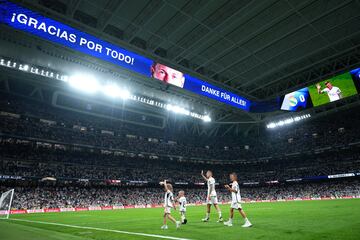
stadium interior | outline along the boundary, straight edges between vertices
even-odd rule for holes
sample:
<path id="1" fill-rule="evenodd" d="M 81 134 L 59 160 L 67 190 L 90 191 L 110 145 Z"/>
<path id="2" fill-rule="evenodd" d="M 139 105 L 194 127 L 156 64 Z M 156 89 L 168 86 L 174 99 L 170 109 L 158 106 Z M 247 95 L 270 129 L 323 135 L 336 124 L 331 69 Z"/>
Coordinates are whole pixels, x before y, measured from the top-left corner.
<path id="1" fill-rule="evenodd" d="M 234 0 L 0 0 L 0 195 L 14 188 L 11 206 L 0 198 L 0 214 L 7 215 L 9 223 L 0 222 L 0 239 L 8 224 L 23 224 L 9 221 L 19 216 L 25 221 L 27 213 L 38 212 L 36 220 L 44 222 L 41 216 L 58 214 L 62 211 L 112 209 L 115 214 L 122 214 L 121 209 L 131 218 L 130 208 L 160 208 L 164 200 L 163 187 L 158 184 L 165 179 L 174 186 L 174 194 L 183 189 L 190 207 L 202 209 L 199 222 L 205 213 L 206 183 L 199 173 L 204 170 L 213 170 L 218 197 L 224 215 L 233 196 L 222 186 L 229 183 L 229 172 L 237 173 L 244 208 L 255 226 L 242 239 L 274 239 L 278 226 L 269 238 L 262 232 L 256 232 L 262 225 L 251 219 L 251 206 L 271 202 L 315 200 L 353 201 L 353 212 L 360 212 L 360 69 L 360 28 L 360 1 L 307 0 L 303 1 L 289 0 L 246 1 Z M 114 235 L 92 235 L 90 226 L 86 235 L 74 234 L 80 238 L 61 236 L 56 239 L 223 239 L 221 235 L 207 235 L 203 226 L 182 234 L 197 219 L 192 219 L 189 207 L 189 223 L 176 231 L 160 232 L 163 209 L 157 211 L 159 229 L 122 228 L 120 223 Z M 100 44 L 92 48 L 92 41 L 87 40 L 86 51 L 72 44 L 70 38 L 55 41 L 48 24 L 46 31 L 39 30 L 41 22 L 54 25 L 53 29 L 72 31 L 78 36 L 90 36 Z M 346 235 L 340 232 L 332 238 L 331 231 L 325 229 L 320 233 L 304 233 L 305 239 L 360 239 L 359 220 L 354 220 Z M 180 85 L 158 79 L 150 70 L 159 63 L 170 69 L 179 71 L 185 80 Z M 333 85 L 340 88 L 339 100 L 331 101 L 327 80 L 348 72 L 352 85 L 333 81 Z M 103 54 L 106 44 L 117 47 L 133 58 L 135 65 L 113 62 L 122 61 L 118 52 L 113 61 Z M 299 223 L 299 232 L 280 235 L 278 239 L 303 239 L 301 231 L 308 227 Z M 7 234 L 4 239 L 42 239 L 43 235 L 25 236 Z M 306 88 L 306 104 L 295 109 L 303 100 L 293 93 Z M 316 105 L 314 94 L 328 103 Z M 230 239 L 237 239 L 235 234 L 226 232 Z M 133 236 L 120 231 L 137 232 Z M 148 68 L 139 67 L 138 63 L 147 64 Z M 288 99 L 291 107 L 283 109 Z M 288 93 L 296 97 L 287 99 Z"/>

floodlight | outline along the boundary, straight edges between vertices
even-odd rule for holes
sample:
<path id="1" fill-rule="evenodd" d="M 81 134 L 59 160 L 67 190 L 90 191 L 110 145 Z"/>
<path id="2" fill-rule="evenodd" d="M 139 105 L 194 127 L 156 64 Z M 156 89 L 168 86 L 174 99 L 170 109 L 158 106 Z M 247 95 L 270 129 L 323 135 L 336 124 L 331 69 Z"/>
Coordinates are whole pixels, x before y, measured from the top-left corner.
<path id="1" fill-rule="evenodd" d="M 116 98 L 114 97 L 120 97 L 121 93 L 122 93 L 120 88 L 115 84 L 109 84 L 107 85 L 102 88 L 102 92 L 106 95 L 110 97 Z"/>
<path id="2" fill-rule="evenodd" d="M 70 86 L 72 87 L 88 93 L 93 93 L 99 90 L 99 85 L 97 81 L 93 76 L 89 75 L 85 75 L 77 74 L 79 75 L 74 75 L 70 77 L 69 82 Z"/>
<path id="3" fill-rule="evenodd" d="M 173 106 L 171 104 L 167 104 L 166 107 L 166 108 L 168 111 L 172 111 L 173 110 Z"/>
<path id="4" fill-rule="evenodd" d="M 291 118 L 284 120 L 285 125 L 286 124 L 290 124 L 294 122 L 295 121 Z"/>
<path id="5" fill-rule="evenodd" d="M 212 119 L 207 115 L 206 114 L 203 118 L 203 121 L 206 122 L 211 122 Z"/>
<path id="6" fill-rule="evenodd" d="M 29 69 L 29 65 L 26 64 L 22 66 L 21 70 L 26 71 L 30 70 Z"/>
<path id="7" fill-rule="evenodd" d="M 293 118 L 293 117 L 288 118 L 286 119 L 280 120 L 276 122 L 270 122 L 270 123 L 265 126 L 270 129 L 278 127 L 283 127 L 281 126 L 292 124 L 292 123 L 300 121 L 311 117 L 311 114 L 305 114 L 303 115 L 297 116 Z"/>
<path id="8" fill-rule="evenodd" d="M 127 90 L 126 89 L 122 89 L 121 91 L 120 89 L 120 95 L 119 95 L 122 99 L 126 100 L 124 99 L 129 99 L 131 97 L 131 93 Z"/>

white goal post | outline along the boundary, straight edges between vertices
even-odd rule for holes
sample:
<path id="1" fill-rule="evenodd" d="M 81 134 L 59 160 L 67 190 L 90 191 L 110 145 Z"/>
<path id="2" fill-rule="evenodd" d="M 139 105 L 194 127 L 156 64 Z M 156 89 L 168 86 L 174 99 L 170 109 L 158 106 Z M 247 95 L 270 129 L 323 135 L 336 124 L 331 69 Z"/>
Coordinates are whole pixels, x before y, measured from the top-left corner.
<path id="1" fill-rule="evenodd" d="M 8 219 L 10 214 L 11 207 L 14 193 L 14 189 L 9 190 L 1 194 L 0 201 L 0 219 Z"/>

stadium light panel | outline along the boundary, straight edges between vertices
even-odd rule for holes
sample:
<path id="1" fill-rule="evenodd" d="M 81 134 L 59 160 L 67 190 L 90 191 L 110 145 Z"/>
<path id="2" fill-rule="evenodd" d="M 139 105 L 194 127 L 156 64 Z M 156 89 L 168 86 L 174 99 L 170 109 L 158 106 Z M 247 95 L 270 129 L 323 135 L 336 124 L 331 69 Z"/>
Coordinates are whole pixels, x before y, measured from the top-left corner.
<path id="1" fill-rule="evenodd" d="M 121 91 L 120 89 L 120 97 L 125 100 L 130 98 L 131 97 L 131 93 L 127 90 L 126 89 L 122 89 Z"/>
<path id="2" fill-rule="evenodd" d="M 80 75 L 74 75 L 70 77 L 69 82 L 70 86 L 76 89 L 80 90 L 84 92 L 90 93 L 94 93 L 98 91 L 100 87 L 97 81 L 93 76 L 89 75 L 84 75 L 78 74 Z"/>
<path id="3" fill-rule="evenodd" d="M 24 65 L 20 65 L 19 68 L 19 70 L 25 71 L 29 71 L 30 68 L 29 65 L 25 64 Z"/>
<path id="4" fill-rule="evenodd" d="M 105 95 L 113 98 L 120 97 L 122 92 L 120 88 L 115 84 L 107 84 L 109 85 L 105 85 L 102 89 L 102 91 Z"/>
<path id="5" fill-rule="evenodd" d="M 65 82 L 68 82 L 69 81 L 69 77 L 65 75 L 60 76 L 58 75 L 57 74 L 56 79 L 61 80 Z"/>
<path id="6" fill-rule="evenodd" d="M 203 121 L 206 122 L 210 122 L 213 120 L 207 115 L 206 115 L 203 117 Z"/>
<path id="7" fill-rule="evenodd" d="M 304 115 L 293 117 L 292 117 L 285 119 L 280 120 L 276 122 L 271 122 L 265 126 L 269 129 L 273 129 L 278 127 L 282 127 L 283 126 L 292 124 L 299 121 L 304 120 L 311 117 L 311 115 L 309 114 L 304 114 Z"/>
<path id="8" fill-rule="evenodd" d="M 188 110 L 187 110 L 184 108 L 177 106 L 169 104 L 167 104 L 166 107 L 167 110 L 173 112 L 177 114 L 187 115 L 187 116 L 191 115 L 191 112 Z"/>
<path id="9" fill-rule="evenodd" d="M 166 108 L 168 111 L 172 111 L 173 107 L 171 104 L 167 104 L 166 107 Z"/>

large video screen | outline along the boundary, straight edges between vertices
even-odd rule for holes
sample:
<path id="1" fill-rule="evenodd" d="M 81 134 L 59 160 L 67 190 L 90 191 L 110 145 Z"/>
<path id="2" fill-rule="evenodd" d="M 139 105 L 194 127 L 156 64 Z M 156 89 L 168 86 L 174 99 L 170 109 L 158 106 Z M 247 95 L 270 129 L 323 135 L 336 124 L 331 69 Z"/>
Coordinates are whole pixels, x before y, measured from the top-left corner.
<path id="1" fill-rule="evenodd" d="M 347 73 L 342 74 L 320 82 L 308 87 L 308 90 L 314 107 L 315 106 L 319 106 L 327 103 L 334 102 L 347 97 L 358 94 L 351 75 L 348 71 Z"/>
<path id="2" fill-rule="evenodd" d="M 140 55 L 81 31 L 32 11 L 21 6 L 6 0 L 0 0 L 0 24 L 5 24 L 13 28 L 36 36 L 51 42 L 108 62 L 137 73 L 148 77 L 150 76 L 156 79 L 192 92 L 215 100 L 246 111 L 250 110 L 251 101 L 243 97 L 231 92 L 184 73 L 148 58 Z"/>
<path id="3" fill-rule="evenodd" d="M 250 101 L 240 96 L 208 83 L 172 68 L 158 62 L 154 62 L 150 68 L 150 76 L 161 81 L 190 91 L 219 101 L 233 106 L 244 110 L 249 111 L 250 107 Z"/>
<path id="4" fill-rule="evenodd" d="M 360 92 L 360 68 L 356 68 L 358 69 L 354 69 L 350 71 L 350 73 L 353 79 L 358 92 L 359 94 Z"/>
<path id="5" fill-rule="evenodd" d="M 285 95 L 283 101 L 282 100 L 281 110 L 292 111 L 298 111 L 306 108 L 310 106 L 311 106 L 311 102 L 309 98 L 309 95 L 308 88 L 304 88 L 297 91 L 295 91 Z"/>

